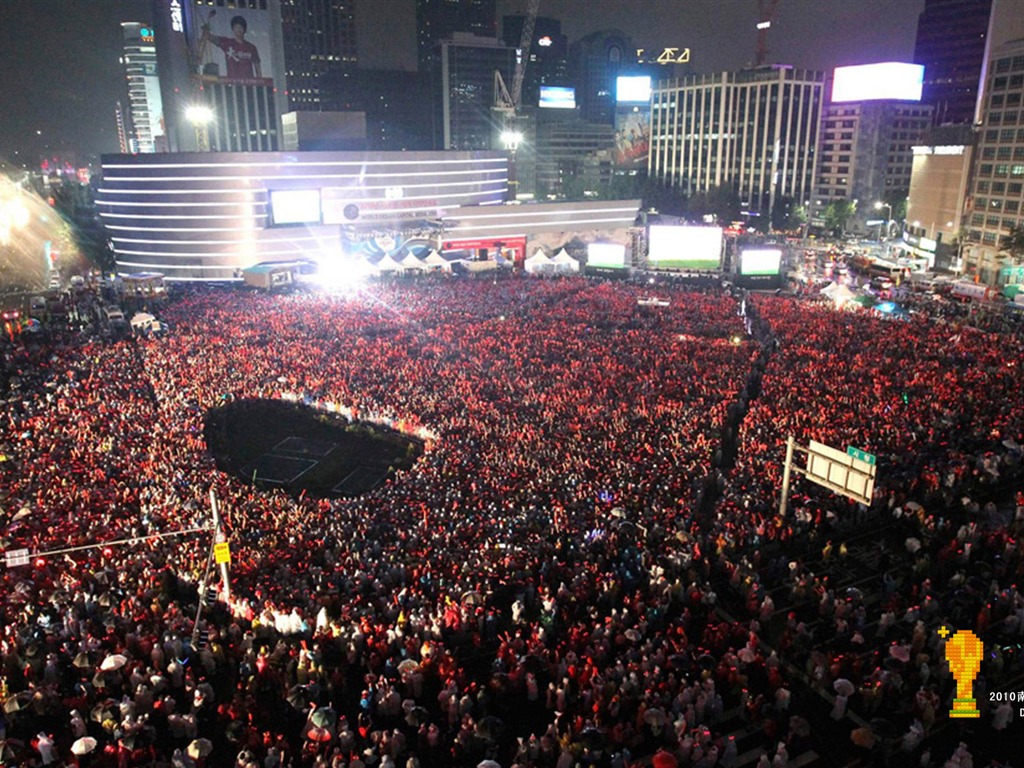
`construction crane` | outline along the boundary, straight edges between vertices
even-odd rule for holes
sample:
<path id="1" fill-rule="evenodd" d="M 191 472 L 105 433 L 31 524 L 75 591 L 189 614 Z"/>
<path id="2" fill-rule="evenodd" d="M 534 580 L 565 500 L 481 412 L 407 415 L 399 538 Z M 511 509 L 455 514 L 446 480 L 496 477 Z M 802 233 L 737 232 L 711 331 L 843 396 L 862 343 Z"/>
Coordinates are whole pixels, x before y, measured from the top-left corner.
<path id="1" fill-rule="evenodd" d="M 758 0 L 759 21 L 757 25 L 758 33 L 756 55 L 756 66 L 763 66 L 767 61 L 768 51 L 767 40 L 768 30 L 770 29 L 775 10 L 778 4 L 779 0 Z"/>
<path id="2" fill-rule="evenodd" d="M 501 117 L 501 139 L 510 152 L 509 185 L 513 200 L 515 199 L 518 183 L 515 173 L 515 154 L 523 135 L 518 129 L 517 118 L 520 105 L 526 66 L 529 57 L 540 0 L 529 0 L 519 44 L 516 53 L 516 61 L 511 90 L 507 86 L 499 70 L 494 71 L 494 101 L 493 108 Z"/>

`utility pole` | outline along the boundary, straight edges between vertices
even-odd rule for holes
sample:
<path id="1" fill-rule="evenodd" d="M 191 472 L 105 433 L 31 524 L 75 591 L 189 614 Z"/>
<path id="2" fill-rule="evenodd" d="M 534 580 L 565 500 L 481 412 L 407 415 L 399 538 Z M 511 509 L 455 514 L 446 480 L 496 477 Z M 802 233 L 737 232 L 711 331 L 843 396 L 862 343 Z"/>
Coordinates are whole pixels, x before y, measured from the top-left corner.
<path id="1" fill-rule="evenodd" d="M 227 539 L 224 533 L 219 512 L 219 507 L 215 491 L 212 487 L 210 490 L 210 499 L 213 524 L 215 546 L 221 544 L 227 545 Z M 227 558 L 217 557 L 220 568 L 224 598 L 226 603 L 230 604 L 231 593 L 230 588 L 229 561 Z"/>

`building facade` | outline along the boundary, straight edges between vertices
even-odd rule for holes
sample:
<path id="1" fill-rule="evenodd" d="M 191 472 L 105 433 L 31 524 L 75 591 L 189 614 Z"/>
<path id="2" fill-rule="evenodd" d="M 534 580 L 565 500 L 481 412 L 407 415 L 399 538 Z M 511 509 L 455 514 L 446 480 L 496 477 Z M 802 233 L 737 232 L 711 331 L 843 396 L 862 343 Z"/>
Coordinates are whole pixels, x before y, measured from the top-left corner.
<path id="1" fill-rule="evenodd" d="M 821 212 L 831 200 L 842 199 L 858 201 L 855 217 L 860 226 L 868 220 L 883 218 L 874 206 L 878 201 L 895 205 L 897 200 L 906 198 L 910 188 L 914 156 L 912 148 L 921 144 L 932 119 L 932 107 L 918 102 L 866 101 L 828 104 L 824 109 L 818 170 L 815 186 L 815 213 Z"/>
<path id="2" fill-rule="evenodd" d="M 795 69 L 789 66 L 775 65 L 747 70 L 664 80 L 655 83 L 652 100 L 650 152 L 648 162 L 649 177 L 666 182 L 689 196 L 720 186 L 729 186 L 737 192 L 746 212 L 768 216 L 777 197 L 784 196 L 802 202 L 810 199 L 814 187 L 825 78 L 824 72 Z"/>
<path id="3" fill-rule="evenodd" d="M 971 193 L 966 206 L 969 245 L 964 251 L 964 272 L 975 274 L 982 282 L 993 284 L 1000 280 L 1002 271 L 1022 260 L 1007 251 L 1007 238 L 1011 230 L 1024 225 L 1024 89 L 1024 39 L 1001 46 L 988 62 L 981 115 L 982 121 L 978 130 L 974 172 Z"/>
<path id="4" fill-rule="evenodd" d="M 287 87 L 288 107 L 290 111 L 316 111 L 336 109 L 336 105 L 324 102 L 321 80 L 326 73 L 356 69 L 357 63 L 357 50 L 354 0 L 281 0 L 281 13 L 285 71 Z"/>
<path id="5" fill-rule="evenodd" d="M 496 0 L 416 0 L 415 12 L 416 16 L 417 44 L 419 55 L 419 67 L 421 71 L 431 71 L 434 67 L 439 50 L 437 46 L 440 41 L 449 39 L 456 33 L 466 33 L 477 37 L 492 38 L 496 37 Z"/>
<path id="6" fill-rule="evenodd" d="M 125 72 L 127 113 L 122 112 L 119 133 L 124 135 L 124 145 L 129 153 L 145 153 L 162 152 L 168 149 L 154 35 L 152 25 L 135 22 L 122 22 L 123 50 L 121 62 Z"/>
<path id="7" fill-rule="evenodd" d="M 913 62 L 925 66 L 922 100 L 934 107 L 933 117 L 935 124 L 974 122 L 979 85 L 986 54 L 986 43 L 993 0 L 925 0 L 925 8 L 919 17 Z"/>
<path id="8" fill-rule="evenodd" d="M 572 82 L 576 88 L 576 100 L 581 118 L 589 122 L 613 124 L 616 106 L 616 78 L 630 68 L 637 66 L 636 49 L 631 40 L 623 33 L 617 30 L 595 32 L 582 38 L 570 45 L 568 67 Z"/>
<path id="9" fill-rule="evenodd" d="M 952 125 L 933 129 L 924 144 L 913 147 L 913 167 L 902 246 L 910 256 L 928 260 L 930 267 L 958 271 L 962 269 L 960 254 L 965 234 L 963 214 L 966 203 L 974 153 L 973 148 L 974 135 L 970 125 Z"/>
<path id="10" fill-rule="evenodd" d="M 440 125 L 437 136 L 440 140 L 440 149 L 462 151 L 480 151 L 497 147 L 502 125 L 492 111 L 495 95 L 495 71 L 499 71 L 506 83 L 511 83 L 515 67 L 516 49 L 502 45 L 496 38 L 487 38 L 456 32 L 451 39 L 439 42 L 433 80 L 436 85 L 435 98 L 439 106 Z"/>

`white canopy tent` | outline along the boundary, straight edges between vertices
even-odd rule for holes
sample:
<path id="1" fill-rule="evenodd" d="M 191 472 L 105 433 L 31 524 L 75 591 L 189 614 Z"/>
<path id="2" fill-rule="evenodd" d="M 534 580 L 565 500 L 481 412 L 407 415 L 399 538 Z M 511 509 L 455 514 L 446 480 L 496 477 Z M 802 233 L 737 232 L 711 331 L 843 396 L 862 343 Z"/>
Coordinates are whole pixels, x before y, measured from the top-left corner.
<path id="1" fill-rule="evenodd" d="M 538 249 L 533 256 L 526 259 L 524 263 L 524 268 L 527 274 L 550 274 L 554 269 L 555 265 L 554 261 L 544 254 L 542 250 Z"/>
<path id="2" fill-rule="evenodd" d="M 432 270 L 450 271 L 451 267 L 448 261 L 441 256 L 436 250 L 431 250 L 429 254 L 423 259 L 423 264 L 425 268 Z"/>
<path id="3" fill-rule="evenodd" d="M 411 253 L 408 253 L 401 262 L 399 262 L 402 268 L 407 271 L 424 271 L 426 268 L 421 260 Z"/>
<path id="4" fill-rule="evenodd" d="M 577 272 L 581 269 L 579 262 L 568 254 L 564 248 L 551 260 L 558 266 L 558 271 L 566 271 Z"/>
<path id="5" fill-rule="evenodd" d="M 389 255 L 386 255 L 375 264 L 376 270 L 381 273 L 390 272 L 396 272 L 400 271 L 405 267 Z"/>

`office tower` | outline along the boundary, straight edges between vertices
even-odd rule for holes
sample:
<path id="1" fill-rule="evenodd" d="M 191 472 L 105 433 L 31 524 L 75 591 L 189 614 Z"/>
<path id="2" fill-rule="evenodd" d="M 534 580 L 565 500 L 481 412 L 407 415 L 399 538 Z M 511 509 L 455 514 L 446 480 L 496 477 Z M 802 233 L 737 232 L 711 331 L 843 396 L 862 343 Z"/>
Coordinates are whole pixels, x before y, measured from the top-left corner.
<path id="1" fill-rule="evenodd" d="M 1008 237 L 1013 229 L 1024 225 L 1024 102 L 1024 40 L 1015 40 L 996 49 L 988 63 L 975 152 L 972 193 L 969 197 L 966 209 L 969 245 L 964 254 L 965 271 L 990 284 L 1024 283 L 1021 254 L 1011 254 Z"/>
<path id="2" fill-rule="evenodd" d="M 167 144 L 153 27 L 148 24 L 133 22 L 122 22 L 123 46 L 122 63 L 125 73 L 128 109 L 126 114 L 123 110 L 118 128 L 119 134 L 123 131 L 128 153 L 150 153 L 167 150 Z"/>
<path id="3" fill-rule="evenodd" d="M 515 65 L 515 49 L 501 45 L 496 38 L 484 38 L 456 31 L 450 40 L 440 41 L 431 79 L 440 91 L 434 95 L 440 106 L 440 122 L 435 139 L 435 148 L 454 150 L 487 150 L 498 147 L 497 140 L 502 127 L 493 114 L 495 70 L 500 72 L 506 83 L 511 83 Z"/>
<path id="4" fill-rule="evenodd" d="M 357 62 L 356 35 L 354 0 L 281 0 L 281 13 L 284 60 L 289 111 L 318 111 L 332 109 L 337 105 L 323 103 L 321 80 L 328 73 L 354 70 Z"/>
<path id="5" fill-rule="evenodd" d="M 768 216 L 777 197 L 788 197 L 801 202 L 808 201 L 812 193 L 825 81 L 825 72 L 796 69 L 785 65 L 773 65 L 740 71 L 694 76 L 659 81 L 654 86 L 651 111 L 649 174 L 691 196 L 719 186 L 729 186 L 737 192 L 746 212 Z"/>
<path id="6" fill-rule="evenodd" d="M 915 45 L 914 62 L 925 66 L 922 101 L 935 107 L 934 120 L 935 124 L 956 123 L 970 123 L 974 120 L 979 83 L 985 58 L 986 45 L 993 0 L 925 0 L 925 7 L 919 18 Z"/>
<path id="7" fill-rule="evenodd" d="M 416 15 L 417 41 L 420 71 L 425 71 L 433 69 L 432 61 L 439 52 L 437 46 L 439 41 L 450 38 L 455 33 L 468 33 L 478 37 L 494 38 L 496 34 L 496 0 L 416 0 Z"/>
<path id="8" fill-rule="evenodd" d="M 637 64 L 636 49 L 628 38 L 620 32 L 612 30 L 592 33 L 572 44 L 569 50 L 569 71 L 576 90 L 576 102 L 580 112 L 580 117 L 586 121 L 612 124 L 614 120 L 616 101 L 615 85 L 617 76 L 627 69 Z"/>
<path id="9" fill-rule="evenodd" d="M 855 226 L 861 226 L 870 220 L 894 220 L 893 209 L 908 196 L 913 162 L 913 146 L 920 145 L 931 123 L 933 106 L 921 103 L 923 68 L 918 64 L 890 62 L 837 68 L 834 73 L 829 103 L 825 106 L 815 191 L 815 206 L 811 215 L 820 214 L 831 200 L 856 201 Z"/>
<path id="10" fill-rule="evenodd" d="M 524 53 L 524 77 L 521 96 L 521 105 L 525 107 L 537 107 L 539 100 L 540 85 L 571 87 L 568 69 L 568 41 L 561 29 L 561 21 L 549 18 L 537 17 L 529 50 Z M 519 46 L 526 17 L 521 15 L 504 17 L 502 25 L 502 40 L 507 47 L 515 48 Z"/>

